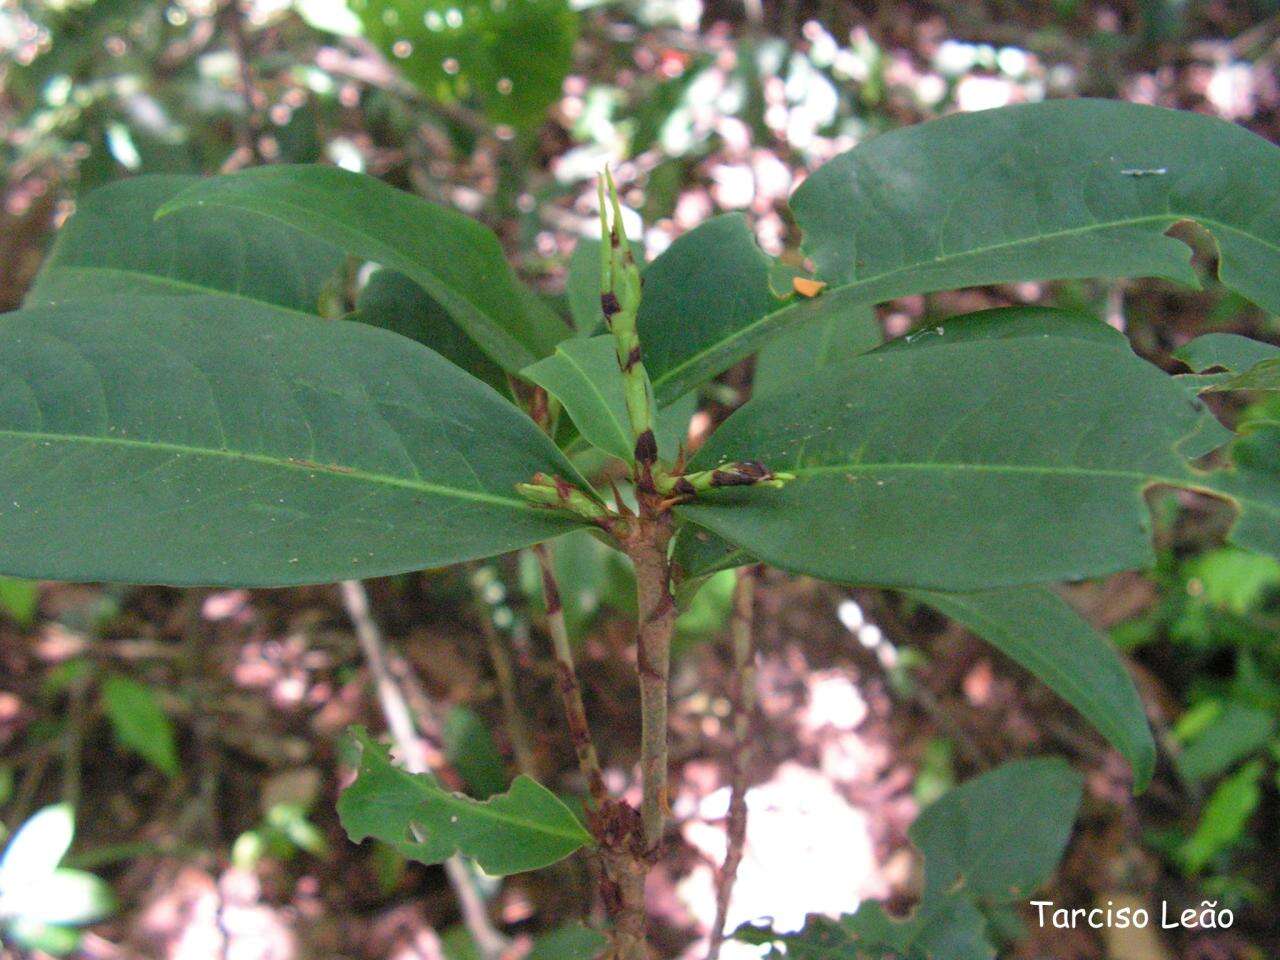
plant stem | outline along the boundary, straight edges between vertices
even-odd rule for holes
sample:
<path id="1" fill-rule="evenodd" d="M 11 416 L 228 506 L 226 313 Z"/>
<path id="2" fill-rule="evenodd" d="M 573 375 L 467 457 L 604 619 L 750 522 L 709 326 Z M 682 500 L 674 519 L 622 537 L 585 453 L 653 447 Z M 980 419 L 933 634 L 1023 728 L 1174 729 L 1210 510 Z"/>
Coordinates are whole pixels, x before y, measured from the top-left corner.
<path id="1" fill-rule="evenodd" d="M 256 87 L 251 58 L 251 52 L 245 24 L 245 13 L 240 0 L 226 0 L 219 13 L 238 67 L 240 90 L 245 112 L 243 122 L 237 125 L 237 133 L 241 143 L 241 148 L 247 155 L 246 162 L 251 165 L 261 164 L 264 160 L 259 143 L 260 127 L 258 108 L 259 96 Z"/>
<path id="2" fill-rule="evenodd" d="M 423 755 L 422 744 L 414 725 L 413 715 L 403 691 L 392 676 L 381 631 L 372 616 L 367 592 L 360 581 L 348 580 L 340 584 L 344 608 L 353 624 L 360 646 L 374 679 L 380 706 L 405 768 L 414 773 L 429 773 Z M 446 875 L 457 897 L 464 925 L 485 960 L 499 960 L 510 944 L 490 923 L 484 903 L 477 890 L 470 867 L 456 854 L 444 862 Z"/>
<path id="3" fill-rule="evenodd" d="M 669 587 L 670 570 L 667 549 L 670 538 L 670 521 L 668 516 L 646 516 L 639 525 L 636 535 L 628 545 L 635 569 L 638 611 L 637 636 L 637 659 L 642 713 L 641 767 L 643 786 L 641 813 L 645 848 L 652 853 L 662 839 L 668 806 L 667 785 L 668 748 L 668 712 L 670 649 L 676 614 L 675 603 Z"/>
<path id="4" fill-rule="evenodd" d="M 537 768 L 529 730 L 517 698 L 515 675 L 511 657 L 503 635 L 499 630 L 483 594 L 483 590 L 478 580 L 483 571 L 492 569 L 474 565 L 469 572 L 469 581 L 472 587 L 476 608 L 502 703 L 505 724 L 519 771 L 531 777 L 536 777 Z"/>
<path id="5" fill-rule="evenodd" d="M 545 607 L 556 660 L 557 682 L 579 767 L 587 783 L 590 807 L 597 812 L 603 806 L 607 795 L 596 749 L 590 732 L 580 685 L 574 665 L 571 644 L 566 625 L 550 547 L 543 542 L 533 548 L 541 570 Z"/>
<path id="6" fill-rule="evenodd" d="M 751 755 L 751 729 L 756 699 L 754 645 L 753 639 L 755 585 L 758 573 L 757 568 L 747 567 L 738 570 L 731 621 L 733 661 L 730 685 L 734 716 L 731 792 L 728 814 L 726 855 L 716 884 L 716 917 L 711 931 L 708 960 L 718 960 L 725 937 L 725 929 L 731 896 L 745 846 L 747 819 L 746 797 Z"/>

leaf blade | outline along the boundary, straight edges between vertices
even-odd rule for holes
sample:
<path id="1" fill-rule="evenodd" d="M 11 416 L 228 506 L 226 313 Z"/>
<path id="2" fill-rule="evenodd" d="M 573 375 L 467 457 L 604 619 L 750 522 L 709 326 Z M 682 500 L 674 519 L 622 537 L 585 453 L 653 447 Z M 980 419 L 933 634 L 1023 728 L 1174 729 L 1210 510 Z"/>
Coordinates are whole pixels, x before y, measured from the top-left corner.
<path id="1" fill-rule="evenodd" d="M 1083 715 L 1132 764 L 1136 792 L 1142 792 L 1150 782 L 1156 762 L 1156 748 L 1141 700 L 1131 677 L 1114 649 L 1057 594 L 1041 586 L 962 594 L 914 591 L 909 594 L 966 626 L 1028 670 Z"/>
<path id="2" fill-rule="evenodd" d="M 0 508 L 0 539 L 9 573 L 36 579 L 159 581 L 181 584 L 288 585 L 410 570 L 518 548 L 573 528 L 576 523 L 530 507 L 513 490 L 537 470 L 582 481 L 553 444 L 509 403 L 423 346 L 366 325 L 299 318 L 284 311 L 220 297 L 144 298 L 102 301 L 89 312 L 77 304 L 27 310 L 4 317 L 6 389 L 0 393 L 0 476 L 11 495 Z"/>
<path id="3" fill-rule="evenodd" d="M 1149 562 L 1151 555 L 1142 491 L 1153 483 L 1200 486 L 1177 449 L 1183 440 L 1204 428 L 1203 410 L 1163 373 L 1124 351 L 1084 340 L 1020 338 L 1002 341 L 972 341 L 924 350 L 877 351 L 815 373 L 805 394 L 766 395 L 748 402 L 726 421 L 694 458 L 691 469 L 706 469 L 725 459 L 755 459 L 798 477 L 779 490 L 748 488 L 716 490 L 677 512 L 770 564 L 840 582 L 878 586 L 919 587 L 960 592 L 1084 577 Z"/>
<path id="4" fill-rule="evenodd" d="M 536 869 L 555 863 L 592 841 L 590 836 L 568 808 L 550 792 L 527 776 L 518 776 L 508 792 L 480 801 L 447 792 L 432 777 L 410 773 L 392 765 L 389 750 L 371 740 L 361 727 L 352 731 L 362 750 L 358 776 L 337 801 L 340 818 L 353 843 L 373 837 L 393 845 L 405 855 L 424 863 L 438 863 L 457 853 L 472 858 L 489 875 L 500 876 Z"/>
<path id="5" fill-rule="evenodd" d="M 1202 115 L 1122 102 L 1080 99 L 1051 101 L 956 115 L 878 136 L 823 166 L 797 189 L 790 204 L 827 290 L 815 299 L 795 299 L 722 330 L 661 371 L 655 381 L 697 384 L 752 354 L 776 335 L 818 317 L 911 294 L 1024 280 L 1155 275 L 1196 286 L 1188 247 L 1163 234 L 1176 220 L 1193 219 L 1213 232 L 1219 248 L 1221 281 L 1273 313 L 1280 310 L 1280 229 L 1261 211 L 1274 210 L 1280 178 L 1280 148 L 1234 124 Z"/>
<path id="6" fill-rule="evenodd" d="M 512 374 L 553 351 L 555 344 L 571 334 L 569 328 L 519 282 L 508 265 L 495 235 L 477 222 L 461 214 L 393 188 L 373 178 L 330 167 L 281 165 L 257 168 L 201 181 L 162 205 L 157 216 L 164 217 L 192 206 L 229 208 L 278 221 L 409 276 L 433 297 L 488 356 Z"/>
<path id="7" fill-rule="evenodd" d="M 235 209 L 190 211 L 157 222 L 155 212 L 168 201 L 201 181 L 196 176 L 147 175 L 114 183 L 89 193 L 59 232 L 27 298 L 27 306 L 115 295 L 149 293 L 168 295 L 221 293 L 313 314 L 323 287 L 343 259 L 336 248 L 287 226 L 269 222 Z"/>

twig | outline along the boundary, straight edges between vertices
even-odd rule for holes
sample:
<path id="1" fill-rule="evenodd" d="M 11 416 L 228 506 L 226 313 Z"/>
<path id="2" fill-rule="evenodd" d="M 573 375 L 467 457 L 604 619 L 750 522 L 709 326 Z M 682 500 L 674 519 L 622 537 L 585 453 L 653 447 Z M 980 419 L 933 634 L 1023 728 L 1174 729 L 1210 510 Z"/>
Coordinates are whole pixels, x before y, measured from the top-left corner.
<path id="1" fill-rule="evenodd" d="M 731 793 L 728 814 L 726 856 L 716 883 L 716 915 L 710 936 L 708 960 L 718 960 L 724 940 L 729 904 L 745 845 L 747 821 L 746 797 L 752 752 L 751 729 L 756 700 L 755 665 L 753 636 L 755 583 L 758 571 L 753 566 L 738 570 L 731 621 L 733 660 L 730 686 L 734 715 Z"/>
<path id="2" fill-rule="evenodd" d="M 638 610 L 637 655 L 642 717 L 641 767 L 643 782 L 641 814 L 646 847 L 652 852 L 662 840 L 668 803 L 668 713 L 670 648 L 676 614 L 675 604 L 669 586 L 670 573 L 667 552 L 671 531 L 666 517 L 644 518 L 629 548 L 636 574 Z"/>
<path id="3" fill-rule="evenodd" d="M 341 583 L 341 594 L 344 607 L 353 625 L 362 651 L 374 678 L 380 705 L 393 739 L 407 769 L 414 773 L 429 773 L 424 757 L 421 741 L 415 729 L 412 713 L 402 690 L 392 677 L 381 632 L 371 613 L 367 591 L 360 581 L 348 580 Z M 509 945 L 507 939 L 492 926 L 468 865 L 456 854 L 444 862 L 446 875 L 458 899 L 463 922 L 484 960 L 499 960 Z"/>
<path id="4" fill-rule="evenodd" d="M 242 149 L 246 150 L 253 165 L 261 164 L 264 160 L 259 144 L 258 99 L 251 61 L 250 46 L 245 28 L 244 11 L 239 0 L 226 0 L 220 12 L 220 17 L 229 40 L 237 64 L 242 97 L 246 114 L 244 123 L 239 126 L 239 135 Z"/>
<path id="5" fill-rule="evenodd" d="M 536 545 L 533 549 L 541 569 L 545 606 L 556 659 L 557 681 L 580 770 L 586 780 L 591 804 L 596 811 L 603 806 L 607 796 L 597 752 L 591 736 L 580 686 L 574 665 L 571 645 L 566 625 L 550 547 L 544 543 Z"/>
<path id="6" fill-rule="evenodd" d="M 515 675 L 510 653 L 483 597 L 481 586 L 475 581 L 480 569 L 471 571 L 470 581 L 476 600 L 476 607 L 500 696 L 506 727 L 518 768 L 524 775 L 535 776 L 537 768 L 528 727 L 517 700 Z"/>

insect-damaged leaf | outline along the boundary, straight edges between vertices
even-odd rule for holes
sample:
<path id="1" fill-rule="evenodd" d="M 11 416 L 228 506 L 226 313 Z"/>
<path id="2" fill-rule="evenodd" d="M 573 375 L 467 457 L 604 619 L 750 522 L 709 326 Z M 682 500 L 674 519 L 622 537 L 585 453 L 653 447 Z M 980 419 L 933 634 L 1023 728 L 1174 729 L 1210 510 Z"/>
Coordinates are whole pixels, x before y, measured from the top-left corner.
<path id="1" fill-rule="evenodd" d="M 1280 348 L 1272 344 L 1234 334 L 1212 333 L 1196 338 L 1174 352 L 1174 356 L 1199 373 L 1211 370 L 1221 370 L 1226 372 L 1204 383 L 1204 389 L 1215 391 L 1246 390 L 1280 391 Z"/>
<path id="2" fill-rule="evenodd" d="M 476 344 L 503 369 L 513 373 L 551 352 L 557 342 L 570 334 L 569 327 L 514 277 L 495 234 L 474 220 L 366 176 L 331 167 L 284 165 L 258 168 L 203 180 L 166 203 L 160 210 L 162 218 L 189 207 L 234 209 L 283 223 L 329 242 L 352 254 L 400 271 L 422 286 Z"/>
<path id="3" fill-rule="evenodd" d="M 518 776 L 508 791 L 481 802 L 443 789 L 431 776 L 406 772 L 392 764 L 389 749 L 371 740 L 362 728 L 352 729 L 361 750 L 357 779 L 339 797 L 338 810 L 344 828 L 355 843 L 371 837 L 392 845 L 405 856 L 426 864 L 438 863 L 457 853 L 471 858 L 489 875 L 500 876 L 537 869 L 555 863 L 592 841 L 590 836 L 574 815 L 553 793 L 526 776 Z"/>
<path id="4" fill-rule="evenodd" d="M 127 179 L 92 192 L 79 201 L 76 211 L 60 232 L 25 302 L 28 306 L 117 295 L 172 295 L 224 293 L 314 314 L 323 287 L 336 272 L 343 256 L 335 247 L 286 225 L 234 209 L 189 210 L 157 221 L 154 214 L 164 203 L 201 181 L 196 176 L 154 175 Z"/>
<path id="5" fill-rule="evenodd" d="M 355 323 L 321 321 L 237 298 L 152 296 L 28 309 L 4 316 L 0 389 L 0 573 L 43 579 L 273 586 L 390 574 L 509 551 L 572 529 L 574 521 L 529 506 L 513 489 L 538 471 L 581 480 L 548 439 L 510 403 L 427 348 L 389 332 Z"/>
<path id="6" fill-rule="evenodd" d="M 924 858 L 925 881 L 921 904 L 907 921 L 892 920 L 878 903 L 866 903 L 855 913 L 836 920 L 813 916 L 798 933 L 778 934 L 764 927 L 744 926 L 734 936 L 748 943 L 785 945 L 787 958 L 798 960 L 935 960 L 991 960 L 996 956 L 979 903 L 991 907 L 1023 898 L 1046 880 L 1062 857 L 1082 795 L 1082 778 L 1059 759 L 1039 759 L 1009 762 L 948 792 L 920 815 L 907 834 Z"/>
<path id="7" fill-rule="evenodd" d="M 1280 148 L 1236 125 L 1208 116 L 1123 102 L 1061 100 L 955 115 L 875 137 L 823 166 L 796 191 L 790 204 L 804 236 L 803 247 L 828 286 L 816 299 L 801 298 L 722 327 L 660 372 L 663 380 L 687 385 L 709 378 L 750 355 L 780 331 L 825 315 L 910 294 L 1024 280 L 1082 277 L 1159 276 L 1194 285 L 1189 247 L 1163 234 L 1174 222 L 1190 218 L 1210 230 L 1218 245 L 1221 281 L 1273 313 L 1280 310 L 1280 223 L 1272 213 L 1280 199 Z"/>
<path id="8" fill-rule="evenodd" d="M 928 349 L 880 351 L 826 367 L 810 378 L 805 390 L 759 397 L 747 403 L 726 421 L 694 458 L 690 469 L 707 469 L 724 460 L 754 459 L 797 476 L 780 490 L 743 487 L 716 490 L 679 509 L 683 515 L 770 564 L 844 583 L 966 591 L 1090 576 L 1147 563 L 1152 555 L 1142 491 L 1152 483 L 1198 486 L 1201 478 L 1189 470 L 1178 445 L 1207 428 L 1202 406 L 1157 368 L 1108 344 L 1068 338 L 973 340 Z"/>

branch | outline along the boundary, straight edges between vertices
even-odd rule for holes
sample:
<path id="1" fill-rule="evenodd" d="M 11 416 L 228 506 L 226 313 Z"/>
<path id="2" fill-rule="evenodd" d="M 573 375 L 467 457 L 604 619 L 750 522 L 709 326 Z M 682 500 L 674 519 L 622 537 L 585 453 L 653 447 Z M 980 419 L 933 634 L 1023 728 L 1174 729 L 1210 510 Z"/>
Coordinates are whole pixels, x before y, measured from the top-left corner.
<path id="1" fill-rule="evenodd" d="M 718 960 L 724 940 L 729 903 L 745 846 L 747 819 L 746 796 L 752 751 L 751 730 L 756 698 L 754 645 L 753 641 L 754 597 L 757 569 L 749 567 L 738 570 L 731 622 L 733 660 L 730 686 L 734 717 L 731 795 L 728 813 L 726 857 L 716 883 L 716 917 L 711 931 L 708 960 Z"/>
<path id="2" fill-rule="evenodd" d="M 241 92 L 246 113 L 244 123 L 238 126 L 242 149 L 247 152 L 248 162 L 252 165 L 261 164 L 264 160 L 259 143 L 260 126 L 258 120 L 258 96 L 251 62 L 250 47 L 245 26 L 245 16 L 240 0 L 227 0 L 220 11 L 220 17 L 229 40 L 238 67 Z"/>
<path id="3" fill-rule="evenodd" d="M 669 587 L 670 569 L 667 554 L 670 532 L 669 516 L 645 517 L 628 547 L 635 568 L 638 610 L 637 653 L 642 719 L 641 764 L 643 787 L 641 812 L 644 842 L 649 851 L 654 850 L 662 839 L 668 807 L 668 713 L 670 649 L 676 614 L 675 604 Z"/>
<path id="4" fill-rule="evenodd" d="M 471 585 L 477 611 L 499 691 L 505 722 L 518 769 L 530 777 L 536 776 L 536 764 L 529 731 L 517 699 L 515 675 L 510 654 L 484 597 L 482 576 L 486 575 L 493 569 L 476 566 L 470 572 L 469 581 Z"/>
<path id="5" fill-rule="evenodd" d="M 567 630 L 550 548 L 544 543 L 539 543 L 533 549 L 541 569 L 545 606 L 556 659 L 558 687 L 564 707 L 579 767 L 588 785 L 590 806 L 597 811 L 605 805 L 607 795 L 596 749 L 591 736 L 580 686 L 574 665 L 570 640 Z"/>
<path id="6" fill-rule="evenodd" d="M 412 712 L 403 692 L 392 676 L 381 631 L 372 616 L 367 592 L 360 581 L 348 580 L 340 584 L 343 605 L 354 627 L 363 654 L 374 678 L 379 702 L 394 742 L 406 768 L 412 773 L 430 773 L 424 758 L 423 744 L 416 731 Z M 469 866 L 455 854 L 444 862 L 446 875 L 458 899 L 464 925 L 485 960 L 499 960 L 510 944 L 490 922 L 482 899 L 477 891 Z"/>

